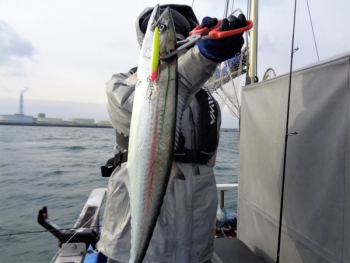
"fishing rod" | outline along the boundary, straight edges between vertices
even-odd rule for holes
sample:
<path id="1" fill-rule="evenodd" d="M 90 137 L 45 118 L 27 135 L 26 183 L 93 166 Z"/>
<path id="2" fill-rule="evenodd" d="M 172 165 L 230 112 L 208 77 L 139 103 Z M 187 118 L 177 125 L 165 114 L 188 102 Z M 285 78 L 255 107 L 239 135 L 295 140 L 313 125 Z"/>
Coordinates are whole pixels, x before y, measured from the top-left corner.
<path id="1" fill-rule="evenodd" d="M 105 201 L 97 211 L 84 223 L 82 227 L 79 228 L 84 228 L 84 226 L 88 224 L 93 218 L 93 217 L 101 211 L 107 204 L 110 199 L 116 194 L 120 187 L 119 185 L 109 197 L 107 196 Z M 52 263 L 53 263 L 56 258 L 57 258 L 59 254 L 66 245 L 76 236 L 77 232 L 73 234 L 71 238 L 70 238 L 64 243 L 62 245 L 59 249 L 58 251 L 53 258 L 51 262 Z"/>
<path id="2" fill-rule="evenodd" d="M 56 258 L 57 258 L 59 254 L 66 245 L 69 244 L 70 241 L 73 240 L 78 233 L 77 230 L 66 242 L 62 243 L 62 245 L 59 249 L 58 251 L 53 258 L 52 257 L 51 263 L 53 263 Z M 95 215 L 99 213 L 107 203 L 109 201 L 109 197 L 102 206 L 98 209 L 97 210 L 80 228 L 82 229 L 86 225 L 93 219 Z M 112 194 L 110 197 L 110 198 L 116 193 L 119 188 L 119 186 Z M 95 248 L 93 246 L 94 250 L 95 252 Z M 58 230 L 54 230 L 52 231 L 56 231 Z M 98 235 L 99 237 L 99 232 Z"/>
<path id="3" fill-rule="evenodd" d="M 288 133 L 290 105 L 291 87 L 292 75 L 293 59 L 295 51 L 294 48 L 295 23 L 296 19 L 296 12 L 297 0 L 295 0 L 293 28 L 292 37 L 291 58 L 290 63 L 289 84 L 288 92 L 287 113 L 286 121 L 285 138 L 284 157 L 283 164 L 282 185 L 281 194 L 280 211 L 279 220 L 278 241 L 277 252 L 277 256 L 276 263 L 280 263 L 280 253 L 281 239 L 282 221 L 283 211 L 284 193 L 285 181 L 286 161 L 287 153 L 288 137 L 292 135 L 296 135 L 297 133 L 296 132 L 292 133 Z"/>
<path id="4" fill-rule="evenodd" d="M 18 235 L 31 234 L 42 233 L 58 231 L 56 230 L 40 230 L 36 231 L 30 231 L 22 232 L 12 233 L 4 234 L 0 234 L 0 237 L 9 237 Z M 73 230 L 82 229 L 82 227 L 78 227 L 80 228 L 62 228 L 59 230 Z M 95 226 L 89 226 L 92 227 L 102 227 L 102 225 L 97 225 Z"/>

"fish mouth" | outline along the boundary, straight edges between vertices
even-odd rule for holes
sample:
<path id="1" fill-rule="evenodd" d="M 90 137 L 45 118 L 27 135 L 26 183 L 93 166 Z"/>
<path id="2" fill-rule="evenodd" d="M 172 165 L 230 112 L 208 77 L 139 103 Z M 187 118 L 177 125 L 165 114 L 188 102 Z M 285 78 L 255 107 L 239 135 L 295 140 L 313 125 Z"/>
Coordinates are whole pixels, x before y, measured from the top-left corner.
<path id="1" fill-rule="evenodd" d="M 166 18 L 170 16 L 171 16 L 170 7 L 167 7 L 161 14 L 160 11 L 160 6 L 158 5 L 156 5 L 153 10 L 152 13 L 150 20 L 151 20 L 150 26 L 149 30 L 154 31 L 155 27 L 157 27 L 161 26 L 164 22 L 163 19 L 167 20 L 170 18 Z"/>
<path id="2" fill-rule="evenodd" d="M 159 4 L 155 6 L 152 12 L 149 23 L 150 26 L 149 30 L 154 31 L 155 27 L 158 25 L 160 16 L 160 8 Z"/>

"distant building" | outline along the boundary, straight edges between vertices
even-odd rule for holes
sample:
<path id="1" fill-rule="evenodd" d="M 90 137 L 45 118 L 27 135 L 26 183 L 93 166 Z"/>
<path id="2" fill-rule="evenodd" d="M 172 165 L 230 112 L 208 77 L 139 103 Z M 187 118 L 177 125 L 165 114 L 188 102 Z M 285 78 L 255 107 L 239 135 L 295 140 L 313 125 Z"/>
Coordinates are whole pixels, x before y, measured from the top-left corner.
<path id="1" fill-rule="evenodd" d="M 28 116 L 24 115 L 23 110 L 23 93 L 28 89 L 25 89 L 21 91 L 20 95 L 20 99 L 19 114 L 9 115 L 0 115 L 0 122 L 7 123 L 33 123 L 34 119 L 33 120 L 33 116 Z"/>
<path id="2" fill-rule="evenodd" d="M 28 116 L 21 114 L 15 114 L 13 115 L 0 115 L 0 122 L 4 122 L 23 123 L 33 123 L 33 116 Z"/>
<path id="3" fill-rule="evenodd" d="M 39 113 L 38 115 L 37 122 L 39 124 L 62 124 L 60 125 L 64 124 L 62 119 L 60 118 L 51 118 L 39 117 Z"/>
<path id="4" fill-rule="evenodd" d="M 97 125 L 100 126 L 112 126 L 110 122 L 111 121 L 101 120 L 99 121 L 98 121 Z"/>
<path id="5" fill-rule="evenodd" d="M 110 121 L 100 121 L 96 124 L 94 119 L 76 118 L 69 118 L 68 121 L 63 121 L 62 118 L 47 118 L 45 113 L 38 113 L 37 118 L 35 118 L 32 116 L 27 116 L 23 114 L 23 94 L 27 89 L 21 90 L 20 99 L 20 108 L 19 106 L 20 113 L 12 115 L 0 115 L 0 125 L 15 125 L 44 126 L 58 126 L 62 127 L 67 126 L 78 126 L 95 127 L 99 127 L 103 128 L 108 127 L 112 127 Z"/>
<path id="6" fill-rule="evenodd" d="M 69 118 L 68 121 L 70 125 L 82 125 L 91 126 L 95 126 L 95 124 L 94 119 L 90 119 L 76 118 Z"/>

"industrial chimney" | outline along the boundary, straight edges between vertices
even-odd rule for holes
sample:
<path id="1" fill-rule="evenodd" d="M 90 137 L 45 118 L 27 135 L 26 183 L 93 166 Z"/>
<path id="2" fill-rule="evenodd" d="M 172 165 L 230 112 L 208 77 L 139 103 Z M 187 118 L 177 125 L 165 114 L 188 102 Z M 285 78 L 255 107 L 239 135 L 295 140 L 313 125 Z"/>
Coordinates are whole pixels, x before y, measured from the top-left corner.
<path id="1" fill-rule="evenodd" d="M 27 89 L 26 87 L 25 89 L 21 91 L 20 96 L 20 106 L 19 115 L 24 115 L 23 110 L 23 93 L 28 90 Z"/>
<path id="2" fill-rule="evenodd" d="M 23 94 L 21 91 L 20 98 L 20 109 L 19 114 L 22 115 L 23 115 Z"/>

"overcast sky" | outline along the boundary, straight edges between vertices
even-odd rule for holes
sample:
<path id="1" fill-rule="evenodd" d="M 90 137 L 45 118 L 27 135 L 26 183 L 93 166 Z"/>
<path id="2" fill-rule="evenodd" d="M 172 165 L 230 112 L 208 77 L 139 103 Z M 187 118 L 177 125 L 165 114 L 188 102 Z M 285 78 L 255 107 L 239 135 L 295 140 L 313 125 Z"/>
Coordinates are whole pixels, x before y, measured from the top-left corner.
<path id="1" fill-rule="evenodd" d="M 169 3 L 169 1 L 137 0 L 130 1 L 104 0 L 95 1 L 61 0 L 0 0 L 0 98 L 18 98 L 20 90 L 28 88 L 24 98 L 35 100 L 68 101 L 106 104 L 105 84 L 113 73 L 127 71 L 137 64 L 139 52 L 135 31 L 135 19 L 145 7 Z M 278 75 L 289 70 L 294 1 L 281 0 L 277 1 L 265 0 L 260 2 L 259 23 L 259 58 L 258 69 L 260 79 L 267 68 L 273 67 Z M 320 58 L 322 60 L 350 50 L 350 14 L 350 0 L 308 0 Z M 296 43 L 300 50 L 295 54 L 294 68 L 298 68 L 318 61 L 307 8 L 307 0 L 299 0 L 297 12 Z M 198 19 L 208 16 L 222 18 L 226 0 L 196 0 L 193 7 Z M 247 7 L 246 1 L 235 1 L 234 8 L 241 8 L 245 14 Z M 192 5 L 192 0 L 182 1 L 173 0 L 172 3 Z M 232 0 L 229 9 L 231 10 Z"/>

